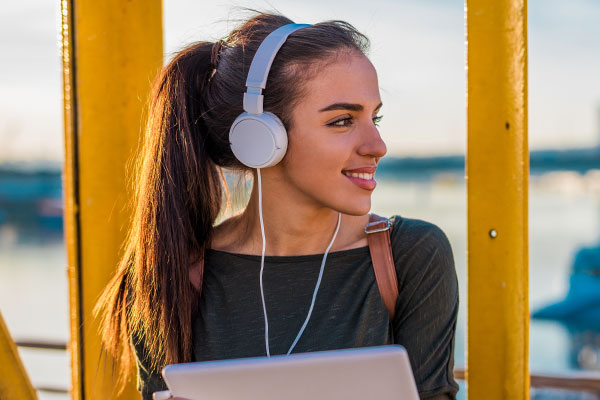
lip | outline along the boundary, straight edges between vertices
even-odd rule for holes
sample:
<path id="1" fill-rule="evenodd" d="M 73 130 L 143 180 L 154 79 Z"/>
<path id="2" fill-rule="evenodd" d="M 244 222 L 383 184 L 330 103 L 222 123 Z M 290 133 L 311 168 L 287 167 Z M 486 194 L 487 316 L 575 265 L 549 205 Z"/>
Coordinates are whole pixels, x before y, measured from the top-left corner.
<path id="1" fill-rule="evenodd" d="M 372 191 L 374 190 L 377 184 L 376 180 L 374 179 L 369 179 L 369 180 L 356 177 L 348 176 L 342 173 L 343 176 L 351 181 L 352 183 L 365 190 Z M 345 170 L 345 171 L 359 173 L 372 173 L 369 171 L 349 170 Z"/>
<path id="2" fill-rule="evenodd" d="M 375 172 L 377 168 L 377 166 L 366 166 L 368 167 L 363 167 L 352 169 L 346 169 L 342 170 L 342 174 L 343 172 L 362 173 L 366 173 L 375 174 Z"/>

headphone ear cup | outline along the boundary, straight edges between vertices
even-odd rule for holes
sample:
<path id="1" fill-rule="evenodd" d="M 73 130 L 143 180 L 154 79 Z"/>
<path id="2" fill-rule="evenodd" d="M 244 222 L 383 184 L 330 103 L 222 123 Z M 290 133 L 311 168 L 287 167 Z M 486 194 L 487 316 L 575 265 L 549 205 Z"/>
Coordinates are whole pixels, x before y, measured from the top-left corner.
<path id="1" fill-rule="evenodd" d="M 272 113 L 267 112 L 257 115 L 244 112 L 238 116 L 231 126 L 229 134 L 229 140 L 232 151 L 238 160 L 247 166 L 254 168 L 264 168 L 276 165 L 284 156 L 287 150 L 288 140 L 286 129 L 280 119 Z"/>

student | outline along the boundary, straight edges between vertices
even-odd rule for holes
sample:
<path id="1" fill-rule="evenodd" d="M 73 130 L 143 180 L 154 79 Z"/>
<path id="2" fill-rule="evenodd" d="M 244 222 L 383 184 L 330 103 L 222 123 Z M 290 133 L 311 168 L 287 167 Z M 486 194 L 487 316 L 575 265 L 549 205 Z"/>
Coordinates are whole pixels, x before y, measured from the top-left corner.
<path id="1" fill-rule="evenodd" d="M 457 282 L 451 247 L 444 233 L 433 223 L 397 216 L 392 217 L 391 243 L 399 290 L 393 319 L 387 313 L 375 278 L 364 228 L 369 221 L 375 169 L 387 150 L 377 128 L 382 107 L 376 71 L 366 55 L 369 40 L 346 21 L 329 21 L 305 27 L 291 33 L 274 58 L 264 92 L 264 109 L 282 120 L 289 143 L 283 160 L 267 168 L 250 168 L 235 158 L 228 135 L 235 119 L 241 114 L 249 67 L 258 48 L 268 34 L 292 21 L 280 15 L 256 14 L 218 43 L 198 42 L 179 52 L 155 81 L 137 182 L 137 204 L 122 262 L 97 305 L 103 319 L 102 331 L 105 348 L 119 361 L 123 377 L 134 359 L 138 366 L 138 386 L 144 399 L 150 399 L 153 392 L 166 389 L 159 372 L 167 364 L 383 345 L 397 343 L 407 348 L 420 396 L 425 399 L 454 399 L 458 388 L 453 378 L 453 350 L 458 304 Z M 245 210 L 214 227 L 226 190 L 222 168 L 251 173 L 255 181 Z"/>

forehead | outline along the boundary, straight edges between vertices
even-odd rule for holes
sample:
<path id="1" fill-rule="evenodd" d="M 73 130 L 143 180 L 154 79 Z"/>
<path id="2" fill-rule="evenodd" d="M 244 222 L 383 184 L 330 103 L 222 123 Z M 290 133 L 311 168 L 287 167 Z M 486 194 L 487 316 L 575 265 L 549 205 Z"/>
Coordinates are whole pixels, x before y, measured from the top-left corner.
<path id="1" fill-rule="evenodd" d="M 331 104 L 339 102 L 362 104 L 368 110 L 377 106 L 381 102 L 376 70 L 367 57 L 361 54 L 353 53 L 338 56 L 332 61 L 327 62 L 320 66 L 310 79 L 305 84 L 305 96 L 299 107 L 314 109 L 318 110 Z"/>

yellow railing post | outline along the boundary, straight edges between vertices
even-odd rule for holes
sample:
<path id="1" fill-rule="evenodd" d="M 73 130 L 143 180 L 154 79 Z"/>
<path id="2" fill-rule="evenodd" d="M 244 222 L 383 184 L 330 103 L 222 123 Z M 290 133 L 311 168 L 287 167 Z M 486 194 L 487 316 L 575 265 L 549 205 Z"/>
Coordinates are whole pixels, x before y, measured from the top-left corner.
<path id="1" fill-rule="evenodd" d="M 127 167 L 137 148 L 144 108 L 151 81 L 162 65 L 162 0 L 61 0 L 63 61 L 65 142 L 64 192 L 65 204 L 65 237 L 67 246 L 70 295 L 72 378 L 72 399 L 113 399 L 110 375 L 110 361 L 102 364 L 98 321 L 93 316 L 92 310 L 100 293 L 115 270 L 130 216 L 131 194 Z M 138 397 L 133 384 L 129 384 L 121 398 L 131 399 Z"/>
<path id="2" fill-rule="evenodd" d="M 0 399 L 5 400 L 33 400 L 37 399 L 37 394 L 29 378 L 18 353 L 17 348 L 8 330 L 1 313 L 0 314 Z"/>
<path id="3" fill-rule="evenodd" d="M 529 317 L 528 300 L 528 177 L 529 173 L 527 99 L 527 0 L 466 0 L 467 41 L 467 155 L 466 166 L 468 205 L 468 279 L 467 382 L 468 397 L 474 400 L 529 399 L 528 342 Z"/>

